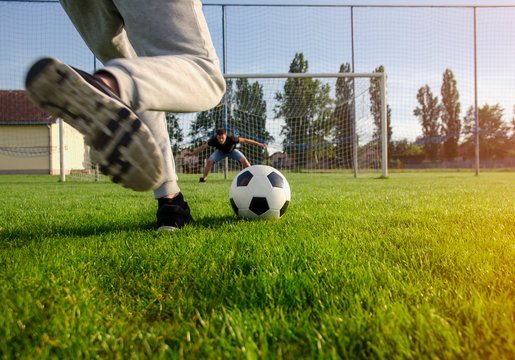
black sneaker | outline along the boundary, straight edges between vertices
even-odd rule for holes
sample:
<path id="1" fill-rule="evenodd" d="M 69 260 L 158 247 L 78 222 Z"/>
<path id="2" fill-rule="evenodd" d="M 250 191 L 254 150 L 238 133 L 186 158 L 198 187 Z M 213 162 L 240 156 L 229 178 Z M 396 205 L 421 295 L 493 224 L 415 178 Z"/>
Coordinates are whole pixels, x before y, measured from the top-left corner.
<path id="1" fill-rule="evenodd" d="M 175 198 L 169 199 L 162 198 L 158 199 L 157 222 L 158 231 L 174 231 L 193 221 L 193 219 L 190 213 L 190 209 L 187 202 L 185 202 L 182 193 L 179 193 Z"/>
<path id="2" fill-rule="evenodd" d="M 202 176 L 199 180 L 200 183 L 205 183 L 206 181 Z"/>
<path id="3" fill-rule="evenodd" d="M 91 147 L 91 159 L 99 164 L 101 172 L 111 176 L 113 181 L 133 190 L 142 191 L 154 189 L 163 184 L 164 168 L 162 155 L 149 129 L 140 120 L 134 111 L 128 106 L 108 87 L 101 81 L 89 74 L 71 67 L 53 58 L 44 58 L 33 64 L 26 77 L 26 87 L 29 99 L 43 111 L 56 117 L 61 118 L 84 135 L 86 144 Z"/>

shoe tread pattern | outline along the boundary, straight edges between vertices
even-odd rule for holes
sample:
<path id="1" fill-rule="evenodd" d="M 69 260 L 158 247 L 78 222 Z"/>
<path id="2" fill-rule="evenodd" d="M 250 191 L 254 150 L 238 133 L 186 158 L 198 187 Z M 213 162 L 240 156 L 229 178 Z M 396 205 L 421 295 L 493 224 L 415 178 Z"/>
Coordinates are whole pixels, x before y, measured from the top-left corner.
<path id="1" fill-rule="evenodd" d="M 103 173 L 111 176 L 113 181 L 133 190 L 142 191 L 153 189 L 161 185 L 164 172 L 162 155 L 150 131 L 130 108 L 117 99 L 105 94 L 90 84 L 86 80 L 70 67 L 55 59 L 48 58 L 36 63 L 27 75 L 27 92 L 30 99 L 43 111 L 60 118 L 79 131 L 85 136 L 85 143 L 91 147 L 91 159 L 96 162 Z"/>

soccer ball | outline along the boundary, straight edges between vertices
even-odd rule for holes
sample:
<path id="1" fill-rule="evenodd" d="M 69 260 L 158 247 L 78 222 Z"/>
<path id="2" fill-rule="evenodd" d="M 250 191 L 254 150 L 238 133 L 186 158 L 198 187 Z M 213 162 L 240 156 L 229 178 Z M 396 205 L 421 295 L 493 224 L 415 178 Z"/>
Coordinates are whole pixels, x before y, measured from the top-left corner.
<path id="1" fill-rule="evenodd" d="M 277 170 L 272 167 L 264 165 L 253 165 L 242 170 L 234 179 L 231 185 L 230 192 L 230 203 L 237 216 L 249 219 L 276 219 L 281 217 L 285 212 L 289 204 L 291 196 L 289 184 L 284 176 Z"/>

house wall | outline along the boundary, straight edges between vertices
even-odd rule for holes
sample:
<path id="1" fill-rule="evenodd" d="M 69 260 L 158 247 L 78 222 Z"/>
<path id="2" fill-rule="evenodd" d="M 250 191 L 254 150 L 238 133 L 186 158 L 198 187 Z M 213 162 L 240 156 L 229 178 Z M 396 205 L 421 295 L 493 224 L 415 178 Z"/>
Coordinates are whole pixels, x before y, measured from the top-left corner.
<path id="1" fill-rule="evenodd" d="M 60 154 L 59 131 L 59 123 L 48 125 L 0 125 L 0 174 L 49 174 L 56 175 L 60 173 Z M 69 175 L 70 171 L 82 171 L 90 167 L 89 152 L 82 135 L 68 124 L 64 123 L 64 128 L 65 173 Z"/>
<path id="2" fill-rule="evenodd" d="M 72 127 L 66 123 L 63 123 L 64 139 L 64 154 L 65 152 L 64 162 L 65 174 L 68 174 L 72 171 L 83 171 L 92 167 L 89 157 L 89 149 L 85 144 L 83 135 Z M 55 149 L 52 153 L 52 163 L 50 173 L 56 175 L 60 173 L 60 156 L 59 123 L 51 125 L 50 140 L 52 144 L 52 148 Z"/>
<path id="3" fill-rule="evenodd" d="M 0 174 L 49 174 L 50 157 L 49 138 L 49 129 L 47 125 L 0 125 Z"/>

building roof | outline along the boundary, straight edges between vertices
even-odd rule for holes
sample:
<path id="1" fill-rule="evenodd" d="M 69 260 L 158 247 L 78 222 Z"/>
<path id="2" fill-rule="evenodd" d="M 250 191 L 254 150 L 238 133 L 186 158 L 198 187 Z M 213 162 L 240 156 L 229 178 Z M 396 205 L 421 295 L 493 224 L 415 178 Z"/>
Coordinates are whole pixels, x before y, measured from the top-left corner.
<path id="1" fill-rule="evenodd" d="M 43 112 L 33 105 L 27 96 L 26 92 L 22 90 L 0 90 L 0 125 L 19 125 L 52 124 L 56 122 L 56 118 Z"/>

